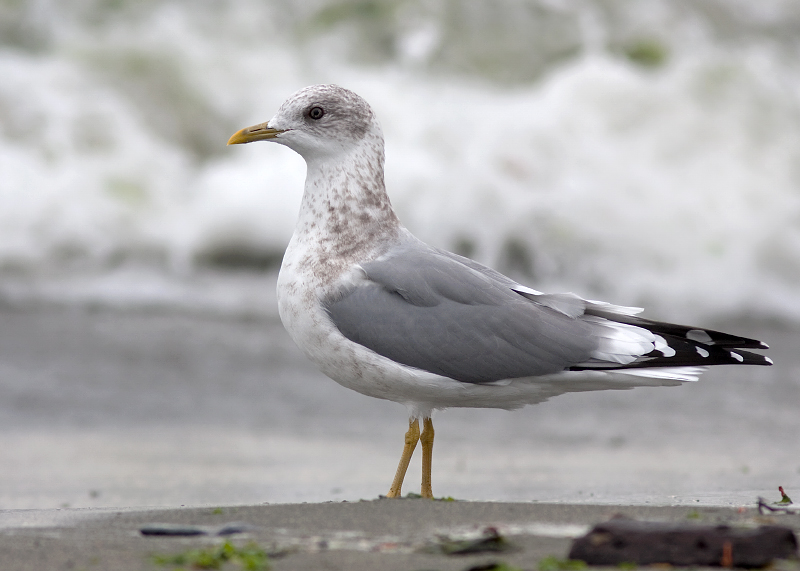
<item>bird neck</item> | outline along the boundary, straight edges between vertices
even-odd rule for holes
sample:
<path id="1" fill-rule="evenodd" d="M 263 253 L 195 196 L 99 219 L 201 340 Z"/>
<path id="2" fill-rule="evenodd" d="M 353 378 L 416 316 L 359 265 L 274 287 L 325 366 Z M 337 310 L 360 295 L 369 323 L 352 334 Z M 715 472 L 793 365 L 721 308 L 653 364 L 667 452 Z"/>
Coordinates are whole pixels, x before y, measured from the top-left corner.
<path id="1" fill-rule="evenodd" d="M 384 157 L 382 141 L 366 139 L 360 145 L 347 154 L 306 160 L 308 167 L 304 193 L 295 234 L 315 242 L 317 251 L 326 255 L 334 255 L 340 258 L 360 257 L 379 250 L 383 243 L 396 237 L 401 227 L 385 189 L 384 178 Z"/>

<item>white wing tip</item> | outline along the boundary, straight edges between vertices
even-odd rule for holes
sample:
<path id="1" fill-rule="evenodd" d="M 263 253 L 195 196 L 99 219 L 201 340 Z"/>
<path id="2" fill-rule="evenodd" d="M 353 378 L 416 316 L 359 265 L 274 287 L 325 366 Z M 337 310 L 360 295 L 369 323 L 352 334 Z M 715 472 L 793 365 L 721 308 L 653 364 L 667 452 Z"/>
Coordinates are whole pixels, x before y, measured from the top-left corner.
<path id="1" fill-rule="evenodd" d="M 689 366 L 685 367 L 658 367 L 648 368 L 620 369 L 613 371 L 616 373 L 659 379 L 679 381 L 682 382 L 694 382 L 698 380 L 701 374 L 705 372 L 708 367 L 700 366 L 693 367 Z"/>
<path id="2" fill-rule="evenodd" d="M 597 306 L 611 313 L 629 316 L 636 315 L 644 311 L 644 308 L 628 306 L 622 306 L 616 305 L 606 302 L 595 300 L 586 300 L 589 304 Z"/>

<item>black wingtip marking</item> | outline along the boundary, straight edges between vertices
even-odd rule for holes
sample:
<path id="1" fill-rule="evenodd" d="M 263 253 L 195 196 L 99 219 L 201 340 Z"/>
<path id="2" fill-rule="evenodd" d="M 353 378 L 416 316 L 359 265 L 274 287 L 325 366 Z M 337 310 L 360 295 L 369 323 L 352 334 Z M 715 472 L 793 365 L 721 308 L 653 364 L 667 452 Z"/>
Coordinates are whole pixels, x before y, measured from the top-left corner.
<path id="1" fill-rule="evenodd" d="M 571 368 L 575 370 L 614 370 L 638 368 L 677 367 L 704 367 L 716 365 L 751 365 L 770 366 L 774 364 L 770 358 L 744 349 L 768 349 L 767 343 L 712 330 L 653 321 L 636 317 L 605 314 L 605 318 L 643 328 L 653 332 L 670 350 L 656 349 L 645 355 L 638 357 L 634 362 L 623 365 L 605 362 L 584 363 Z"/>
<path id="2" fill-rule="evenodd" d="M 712 346 L 731 350 L 738 349 L 755 349 L 762 350 L 770 348 L 767 344 L 759 340 L 734 335 L 715 330 L 656 321 L 640 317 L 617 314 L 589 305 L 586 311 L 586 315 L 594 315 L 618 322 L 641 327 L 657 334 L 680 338 L 692 343 L 698 343 L 704 346 Z"/>

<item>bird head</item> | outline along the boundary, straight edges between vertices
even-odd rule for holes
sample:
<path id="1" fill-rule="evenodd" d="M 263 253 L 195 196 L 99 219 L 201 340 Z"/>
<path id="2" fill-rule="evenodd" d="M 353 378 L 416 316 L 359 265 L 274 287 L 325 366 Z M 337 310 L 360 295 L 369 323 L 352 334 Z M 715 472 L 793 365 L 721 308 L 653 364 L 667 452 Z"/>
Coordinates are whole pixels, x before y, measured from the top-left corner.
<path id="1" fill-rule="evenodd" d="M 266 122 L 241 129 L 229 138 L 228 145 L 241 144 L 264 140 L 280 143 L 296 151 L 307 160 L 346 154 L 362 146 L 365 140 L 382 148 L 383 140 L 380 128 L 371 107 L 357 94 L 336 85 L 314 85 L 300 90 L 292 95 L 283 103 L 274 117 Z"/>

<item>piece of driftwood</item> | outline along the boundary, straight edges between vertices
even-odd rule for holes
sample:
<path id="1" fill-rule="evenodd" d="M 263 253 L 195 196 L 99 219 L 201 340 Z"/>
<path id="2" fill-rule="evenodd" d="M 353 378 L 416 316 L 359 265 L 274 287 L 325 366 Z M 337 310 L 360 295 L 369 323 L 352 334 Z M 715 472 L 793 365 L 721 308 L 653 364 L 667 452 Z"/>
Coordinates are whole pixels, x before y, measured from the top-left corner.
<path id="1" fill-rule="evenodd" d="M 784 526 L 764 526 L 749 529 L 735 528 L 724 525 L 712 526 L 652 522 L 618 519 L 596 525 L 588 534 L 574 541 L 569 555 L 570 559 L 582 560 L 591 565 L 616 565 L 621 563 L 650 564 L 667 564 L 681 566 L 764 567 L 775 559 L 789 558 L 797 555 L 798 543 L 792 529 Z"/>
<path id="2" fill-rule="evenodd" d="M 757 507 L 760 514 L 764 515 L 765 513 L 794 514 L 800 514 L 800 504 L 775 502 L 771 504 L 763 498 L 759 496 L 757 503 Z"/>
<path id="3" fill-rule="evenodd" d="M 206 535 L 224 536 L 248 532 L 257 528 L 247 523 L 235 522 L 231 522 L 220 526 L 205 526 L 184 524 L 156 523 L 147 524 L 140 528 L 140 533 L 145 536 L 163 536 L 180 537 Z"/>

